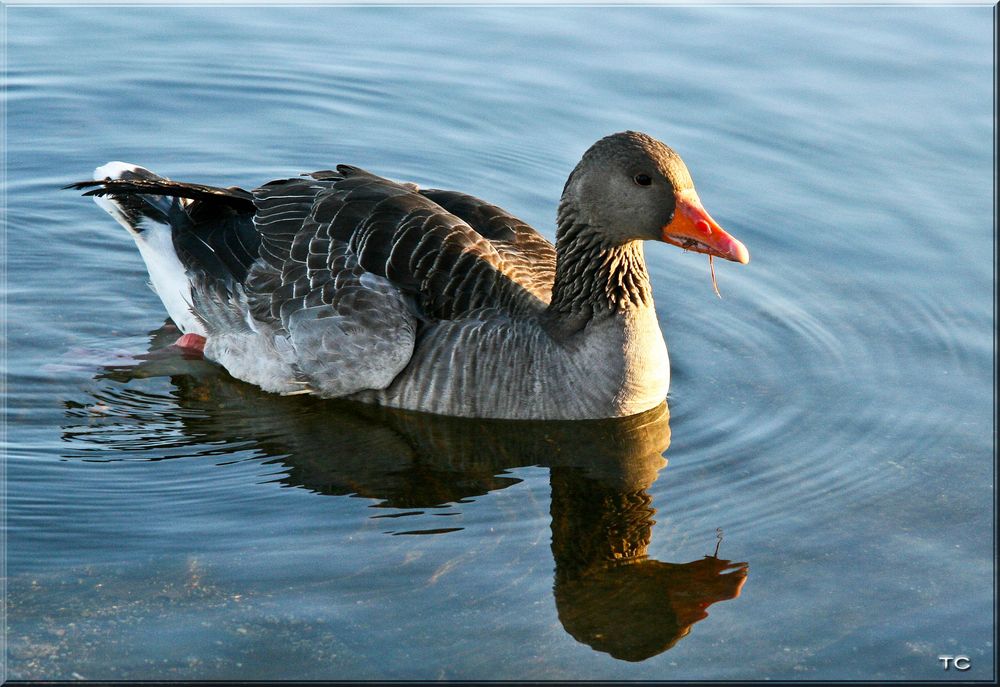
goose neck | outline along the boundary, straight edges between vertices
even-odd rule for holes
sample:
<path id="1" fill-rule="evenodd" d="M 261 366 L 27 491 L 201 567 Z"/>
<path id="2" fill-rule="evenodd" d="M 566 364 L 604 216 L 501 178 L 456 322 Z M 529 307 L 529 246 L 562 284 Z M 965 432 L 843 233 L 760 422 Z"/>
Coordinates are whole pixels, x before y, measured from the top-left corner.
<path id="1" fill-rule="evenodd" d="M 632 241 L 614 246 L 602 239 L 602 233 L 598 228 L 583 222 L 569 208 L 561 207 L 556 244 L 556 272 L 549 310 L 554 313 L 572 315 L 588 310 L 595 315 L 606 313 L 620 313 L 652 305 L 652 294 L 641 241 Z"/>

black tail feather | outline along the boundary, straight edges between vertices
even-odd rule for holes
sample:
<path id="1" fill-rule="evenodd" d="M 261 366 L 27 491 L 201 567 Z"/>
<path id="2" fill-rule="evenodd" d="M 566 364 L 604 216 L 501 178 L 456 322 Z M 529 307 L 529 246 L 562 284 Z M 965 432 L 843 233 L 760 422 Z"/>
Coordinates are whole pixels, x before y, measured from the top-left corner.
<path id="1" fill-rule="evenodd" d="M 89 189 L 83 196 L 124 196 L 136 194 L 158 195 L 189 199 L 224 205 L 243 213 L 254 213 L 253 195 L 249 192 L 239 187 L 221 188 L 204 185 L 170 181 L 165 179 L 144 179 L 140 178 L 122 179 L 109 179 L 91 180 L 72 183 L 62 188 L 78 190 Z"/>
<path id="2" fill-rule="evenodd" d="M 215 280 L 231 289 L 234 281 L 242 284 L 253 261 L 257 258 L 260 240 L 252 219 L 256 209 L 250 192 L 238 187 L 221 188 L 198 184 L 172 181 L 158 176 L 142 167 L 124 170 L 121 177 L 74 182 L 63 189 L 86 190 L 84 196 L 110 197 L 114 202 L 133 232 L 142 235 L 145 219 L 169 226 L 178 258 L 188 271 L 202 280 Z M 179 199 L 191 199 L 192 203 L 182 204 Z"/>

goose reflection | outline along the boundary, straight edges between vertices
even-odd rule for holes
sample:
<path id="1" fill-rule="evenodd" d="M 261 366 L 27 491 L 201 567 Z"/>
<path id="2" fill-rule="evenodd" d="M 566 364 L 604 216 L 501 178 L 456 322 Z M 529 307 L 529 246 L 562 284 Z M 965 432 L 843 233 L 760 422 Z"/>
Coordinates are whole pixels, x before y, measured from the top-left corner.
<path id="1" fill-rule="evenodd" d="M 106 368 L 98 378 L 126 382 L 137 377 L 169 375 L 176 388 L 177 415 L 190 442 L 250 445 L 286 466 L 285 483 L 329 495 L 356 495 L 378 500 L 382 508 L 423 509 L 455 504 L 520 482 L 505 470 L 538 465 L 549 469 L 551 489 L 551 546 L 555 564 L 554 595 L 559 618 L 565 630 L 578 641 L 621 660 L 640 661 L 670 649 L 706 616 L 709 605 L 738 597 L 747 575 L 747 563 L 734 563 L 714 555 L 686 563 L 661 562 L 647 557 L 655 513 L 647 490 L 667 463 L 663 456 L 670 442 L 669 414 L 666 404 L 635 417 L 613 420 L 562 422 L 528 422 L 449 418 L 335 401 L 270 395 L 237 381 L 203 361 L 185 360 L 169 349 L 156 350 L 161 340 L 174 338 L 165 327 L 154 339 L 152 355 L 136 366 Z M 67 426 L 66 437 L 94 441 L 93 427 Z M 101 386 L 96 395 L 103 406 L 114 404 L 113 393 Z M 445 532 L 456 527 L 421 532 Z"/>

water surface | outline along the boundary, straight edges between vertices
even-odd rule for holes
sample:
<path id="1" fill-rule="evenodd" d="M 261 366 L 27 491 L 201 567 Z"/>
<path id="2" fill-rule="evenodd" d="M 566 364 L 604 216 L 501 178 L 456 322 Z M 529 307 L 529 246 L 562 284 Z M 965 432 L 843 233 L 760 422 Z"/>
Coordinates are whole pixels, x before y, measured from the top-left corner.
<path id="1" fill-rule="evenodd" d="M 426 8 L 69 8 L 7 7 L 6 354 L 6 675 L 15 679 L 352 679 L 987 679 L 993 677 L 993 335 L 992 8 Z M 648 246 L 647 258 L 674 373 L 669 405 L 628 421 L 577 425 L 460 421 L 261 393 L 207 364 L 163 349 L 173 335 L 129 237 L 87 200 L 57 189 L 112 158 L 132 161 L 178 179 L 244 187 L 345 162 L 427 186 L 462 189 L 507 208 L 553 239 L 555 205 L 568 172 L 594 139 L 627 128 L 649 131 L 683 154 L 709 212 L 752 251 L 750 266 L 716 265 L 724 300 L 713 295 L 705 259 L 665 245 Z M 940 654 L 970 656 L 971 670 L 942 672 Z"/>

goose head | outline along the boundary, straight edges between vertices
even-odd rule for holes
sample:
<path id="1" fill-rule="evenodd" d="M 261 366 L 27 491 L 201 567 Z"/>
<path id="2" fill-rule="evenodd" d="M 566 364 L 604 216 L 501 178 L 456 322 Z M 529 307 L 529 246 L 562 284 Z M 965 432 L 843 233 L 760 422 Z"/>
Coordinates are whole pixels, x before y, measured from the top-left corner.
<path id="1" fill-rule="evenodd" d="M 574 224 L 584 225 L 607 246 L 623 245 L 638 240 L 658 240 L 690 250 L 745 264 L 749 262 L 749 254 L 745 246 L 722 229 L 703 208 L 685 164 L 673 149 L 644 133 L 627 131 L 608 136 L 598 141 L 587 150 L 567 181 L 560 204 L 561 212 L 572 215 Z"/>

